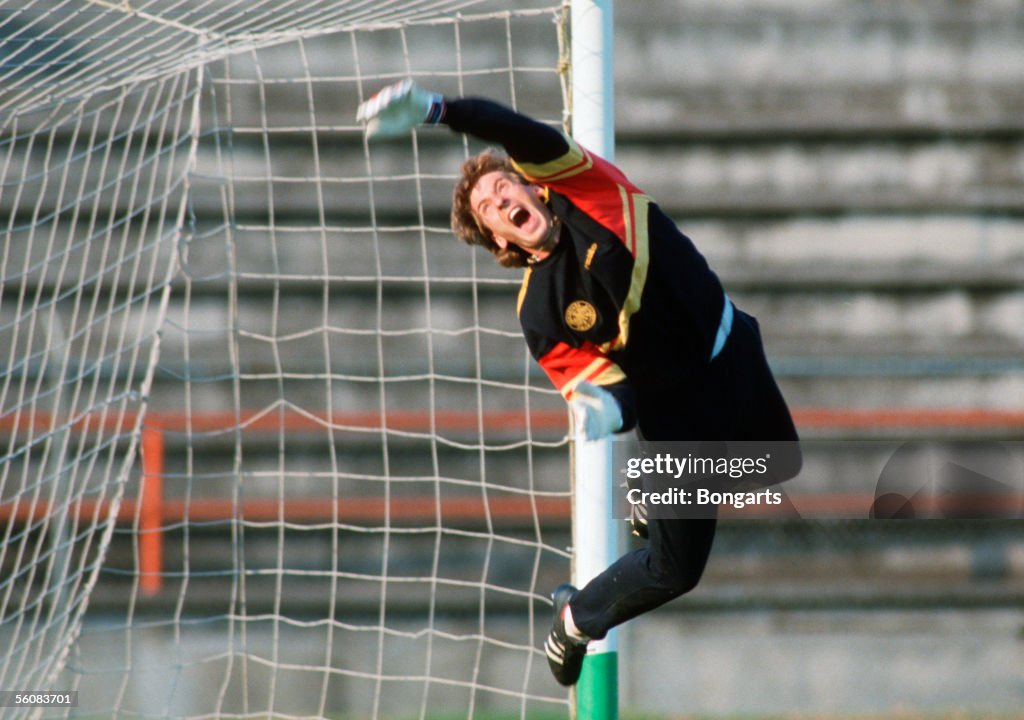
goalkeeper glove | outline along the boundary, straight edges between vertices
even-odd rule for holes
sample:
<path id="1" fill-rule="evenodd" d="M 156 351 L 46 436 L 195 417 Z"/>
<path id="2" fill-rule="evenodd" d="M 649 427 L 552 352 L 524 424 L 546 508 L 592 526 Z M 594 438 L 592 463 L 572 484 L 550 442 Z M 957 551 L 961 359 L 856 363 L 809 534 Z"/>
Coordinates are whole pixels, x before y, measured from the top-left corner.
<path id="1" fill-rule="evenodd" d="M 358 106 L 356 120 L 366 124 L 367 137 L 395 137 L 405 134 L 421 124 L 437 124 L 443 115 L 444 105 L 443 97 L 439 94 L 426 91 L 409 79 L 400 82 L 387 86 Z"/>
<path id="2" fill-rule="evenodd" d="M 598 440 L 618 431 L 623 427 L 622 412 L 618 402 L 610 392 L 598 386 L 582 381 L 574 388 L 570 407 L 573 415 L 576 432 L 589 441 Z"/>

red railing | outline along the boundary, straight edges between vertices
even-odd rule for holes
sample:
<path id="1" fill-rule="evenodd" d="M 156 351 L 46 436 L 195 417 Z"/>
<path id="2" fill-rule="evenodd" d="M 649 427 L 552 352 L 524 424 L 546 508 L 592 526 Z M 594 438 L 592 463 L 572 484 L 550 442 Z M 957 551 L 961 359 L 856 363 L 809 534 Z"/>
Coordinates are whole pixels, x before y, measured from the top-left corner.
<path id="1" fill-rule="evenodd" d="M 132 510 L 137 511 L 139 523 L 138 548 L 140 572 L 140 590 L 147 595 L 156 595 L 162 588 L 162 578 L 164 547 L 163 527 L 165 518 L 163 486 L 165 452 L 163 431 L 157 426 L 146 426 L 141 433 L 141 454 L 142 476 L 138 506 Z"/>
<path id="2" fill-rule="evenodd" d="M 404 411 L 387 413 L 303 413 L 274 409 L 267 411 L 185 413 L 161 411 L 148 412 L 140 437 L 142 479 L 138 498 L 124 498 L 118 513 L 117 522 L 138 522 L 138 546 L 140 589 L 145 595 L 157 595 L 162 587 L 165 528 L 175 523 L 223 521 L 238 517 L 255 522 L 327 523 L 430 522 L 443 518 L 450 522 L 471 521 L 486 517 L 498 522 L 562 521 L 570 515 L 569 498 L 504 496 L 445 498 L 400 497 L 314 498 L 248 498 L 238 501 L 227 498 L 168 498 L 164 496 L 165 432 L 213 434 L 244 431 L 301 433 L 326 429 L 389 430 L 416 432 L 471 432 L 523 426 L 528 418 L 523 411 L 489 411 L 481 415 L 474 411 Z M 856 409 L 802 408 L 794 411 L 794 419 L 802 431 L 967 429 L 973 431 L 1024 431 L 1024 411 L 977 409 Z M 24 503 L 14 501 L 0 504 L 0 520 L 25 522 L 48 517 L 51 508 L 46 502 Z M 8 416 L 0 419 L 0 431 L 44 431 L 60 426 L 60 418 L 38 411 L 29 418 Z M 130 413 L 114 417 L 91 414 L 78 419 L 71 427 L 79 431 L 99 428 L 128 431 L 138 418 Z M 566 426 L 565 410 L 540 410 L 529 413 L 529 426 L 536 432 L 563 432 Z M 818 501 L 862 508 L 869 498 L 844 495 Z M 80 500 L 71 510 L 83 516 L 96 513 L 96 501 Z"/>

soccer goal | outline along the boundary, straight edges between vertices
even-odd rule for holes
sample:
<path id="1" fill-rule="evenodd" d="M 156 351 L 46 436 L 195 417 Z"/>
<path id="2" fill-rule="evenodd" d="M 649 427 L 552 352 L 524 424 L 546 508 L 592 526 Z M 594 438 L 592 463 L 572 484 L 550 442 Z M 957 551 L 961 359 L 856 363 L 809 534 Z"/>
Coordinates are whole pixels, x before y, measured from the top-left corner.
<path id="1" fill-rule="evenodd" d="M 555 1 L 307 2 L 34 0 L 0 4 L 0 204 L 6 217 L 0 300 L 0 436 L 4 443 L 0 493 L 0 689 L 75 691 L 78 708 L 4 708 L 28 716 L 449 718 L 566 717 L 570 700 L 549 677 L 540 643 L 549 626 L 549 591 L 569 576 L 571 560 L 569 455 L 565 407 L 527 354 L 514 313 L 519 278 L 452 239 L 447 220 L 451 187 L 462 158 L 479 148 L 442 128 L 421 131 L 404 140 L 368 145 L 354 117 L 357 105 L 382 86 L 406 76 L 442 93 L 488 95 L 554 124 L 569 122 L 568 11 Z"/>

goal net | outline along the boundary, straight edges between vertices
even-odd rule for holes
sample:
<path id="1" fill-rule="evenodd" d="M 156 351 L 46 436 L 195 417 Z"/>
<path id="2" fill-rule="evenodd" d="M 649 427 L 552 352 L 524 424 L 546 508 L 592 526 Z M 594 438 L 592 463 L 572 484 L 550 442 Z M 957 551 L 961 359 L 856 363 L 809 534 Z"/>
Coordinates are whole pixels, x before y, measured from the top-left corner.
<path id="1" fill-rule="evenodd" d="M 0 689 L 78 691 L 77 709 L 4 709 L 25 715 L 409 718 L 565 716 L 568 698 L 548 676 L 540 642 L 548 627 L 549 591 L 569 576 L 569 475 L 564 404 L 538 373 L 524 346 L 514 313 L 519 278 L 454 240 L 448 227 L 449 197 L 461 160 L 483 147 L 440 128 L 369 146 L 354 119 L 357 104 L 382 86 L 408 76 L 443 94 L 485 94 L 554 124 L 566 121 L 565 12 L 551 2 L 304 2 L 38 0 L 0 3 L 0 200 L 6 219 L 0 294 L 0 438 L 4 443 L 0 486 Z"/>

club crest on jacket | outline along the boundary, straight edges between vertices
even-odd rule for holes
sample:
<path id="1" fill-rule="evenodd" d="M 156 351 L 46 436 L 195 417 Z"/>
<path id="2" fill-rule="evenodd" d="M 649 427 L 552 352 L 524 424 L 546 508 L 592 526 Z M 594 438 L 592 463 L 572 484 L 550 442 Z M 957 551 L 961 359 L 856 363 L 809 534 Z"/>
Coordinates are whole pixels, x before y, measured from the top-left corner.
<path id="1" fill-rule="evenodd" d="M 593 305 L 584 300 L 576 300 L 569 305 L 566 309 L 564 317 L 566 325 L 572 330 L 578 332 L 585 332 L 593 328 L 597 321 L 597 312 Z"/>

